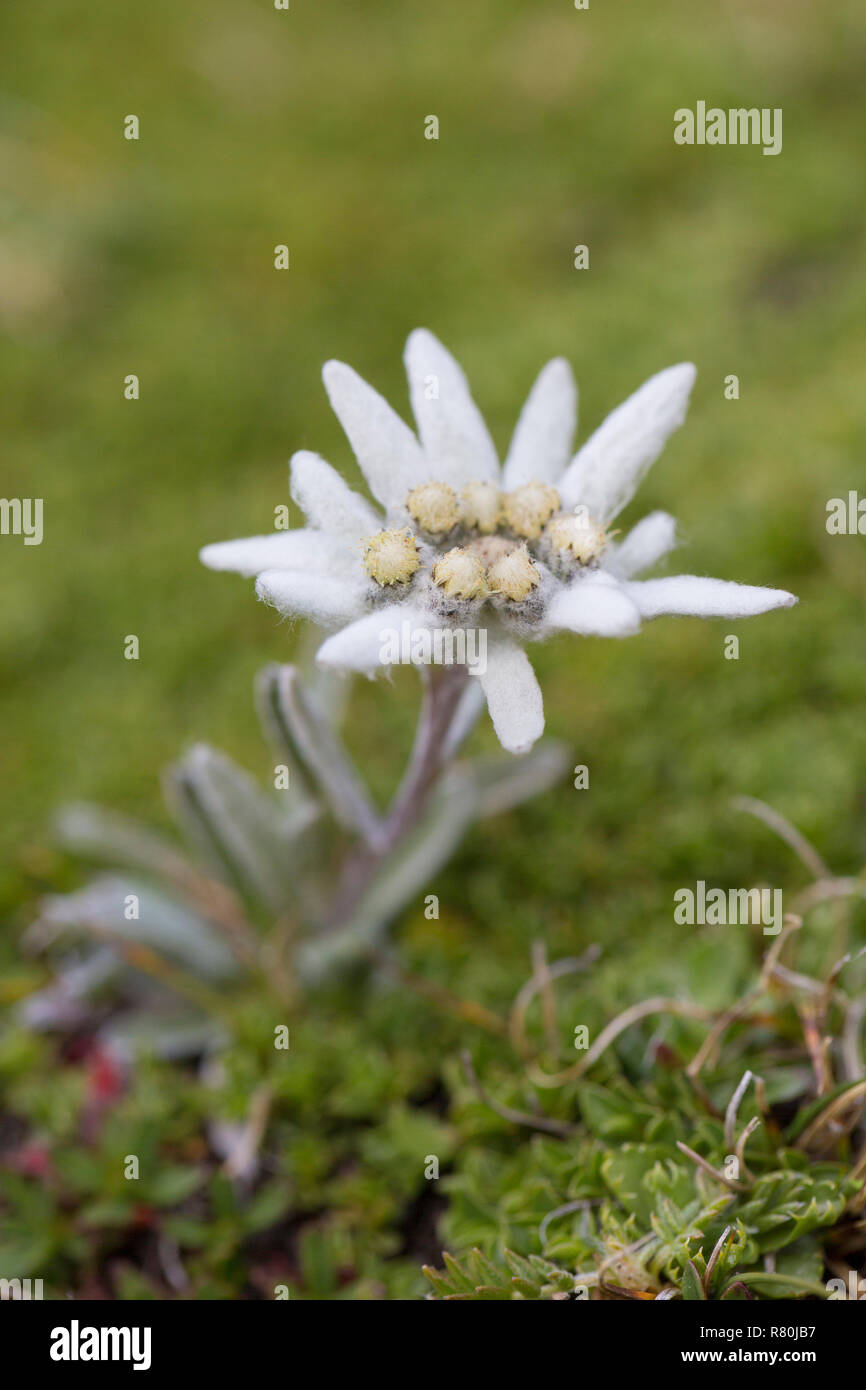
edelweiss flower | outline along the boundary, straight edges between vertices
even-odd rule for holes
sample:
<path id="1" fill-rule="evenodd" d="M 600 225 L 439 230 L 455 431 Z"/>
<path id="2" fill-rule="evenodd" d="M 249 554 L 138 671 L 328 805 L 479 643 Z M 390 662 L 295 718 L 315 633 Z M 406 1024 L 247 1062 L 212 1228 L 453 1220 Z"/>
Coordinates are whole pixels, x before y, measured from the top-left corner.
<path id="1" fill-rule="evenodd" d="M 650 379 L 608 417 L 571 459 L 577 395 L 568 363 L 556 358 L 542 370 L 520 415 L 503 468 L 459 365 L 429 332 L 417 329 L 407 341 L 406 363 L 417 437 L 379 394 L 343 362 L 325 364 L 324 385 L 382 513 L 357 493 L 319 456 L 302 450 L 291 460 L 291 493 L 309 521 L 307 528 L 207 546 L 200 553 L 206 566 L 257 577 L 257 595 L 286 615 L 305 617 L 337 631 L 320 646 L 317 661 L 327 667 L 373 674 L 382 667 L 383 632 L 481 629 L 486 633 L 486 669 L 478 675 L 502 746 L 517 753 L 530 747 L 544 731 L 542 696 L 523 644 L 563 630 L 582 635 L 623 637 L 638 631 L 641 619 L 671 614 L 741 618 L 797 602 L 789 592 L 688 575 L 637 581 L 634 576 L 659 561 L 675 544 L 675 520 L 663 512 L 650 513 L 616 544 L 610 526 L 685 415 L 696 368 L 688 363 L 670 367 Z"/>

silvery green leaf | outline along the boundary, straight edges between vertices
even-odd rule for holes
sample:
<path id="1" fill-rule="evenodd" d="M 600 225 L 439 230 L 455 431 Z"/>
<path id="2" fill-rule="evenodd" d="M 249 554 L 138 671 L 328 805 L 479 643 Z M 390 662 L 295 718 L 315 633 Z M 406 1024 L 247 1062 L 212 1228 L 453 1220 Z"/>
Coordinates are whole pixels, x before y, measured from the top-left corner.
<path id="1" fill-rule="evenodd" d="M 234 955 L 209 922 L 189 910 L 176 899 L 141 880 L 104 876 L 95 879 L 84 888 L 71 894 L 52 896 L 42 901 L 40 916 L 25 933 L 25 944 L 37 949 L 46 949 L 77 931 L 89 932 L 107 944 L 129 942 L 144 946 L 202 977 L 217 980 L 229 978 L 237 972 L 238 966 Z"/>
<path id="2" fill-rule="evenodd" d="M 160 1013 L 136 1010 L 112 1019 L 99 1030 L 99 1036 L 122 1055 L 131 1059 L 142 1054 L 170 1060 L 184 1060 L 219 1048 L 228 1041 L 225 1029 L 212 1017 L 192 1011 Z"/>
<path id="3" fill-rule="evenodd" d="M 381 822 L 361 780 L 332 725 L 305 689 L 298 670 L 294 666 L 271 664 L 261 672 L 257 680 L 257 703 L 264 728 L 277 749 L 299 767 L 312 786 L 321 792 L 338 824 L 348 831 L 359 834 L 372 846 L 381 840 Z"/>
<path id="4" fill-rule="evenodd" d="M 90 1019 L 92 1011 L 91 1001 L 103 987 L 113 984 L 123 971 L 123 964 L 114 950 L 100 947 L 81 958 L 61 963 L 56 970 L 51 984 L 29 995 L 19 1003 L 17 1013 L 23 1024 L 35 1030 L 52 1029 L 70 1029 L 80 1027 Z"/>
<path id="5" fill-rule="evenodd" d="M 243 892 L 255 898 L 273 912 L 281 911 L 292 898 L 294 870 L 299 855 L 291 853 L 294 843 L 315 817 L 316 810 L 307 800 L 284 809 L 275 797 L 263 793 L 252 778 L 222 753 L 200 743 L 166 773 L 166 796 L 180 823 L 216 873 Z"/>
<path id="6" fill-rule="evenodd" d="M 479 791 L 471 769 L 457 768 L 451 770 L 438 790 L 426 815 L 417 827 L 398 843 L 381 865 L 349 918 L 338 926 L 324 932 L 298 949 L 297 964 L 300 976 L 310 983 L 316 983 L 335 970 L 352 963 L 378 944 L 389 921 L 414 899 L 457 849 L 469 825 L 477 815 Z"/>
<path id="7" fill-rule="evenodd" d="M 63 847 L 78 856 L 116 863 L 174 881 L 182 880 L 193 868 L 169 841 L 131 819 L 89 803 L 74 803 L 61 808 L 55 819 L 55 834 Z"/>
<path id="8" fill-rule="evenodd" d="M 552 787 L 563 778 L 570 761 L 570 751 L 564 743 L 547 739 L 526 754 L 491 760 L 476 760 L 472 765 L 480 787 L 478 815 L 482 817 L 502 813 Z"/>

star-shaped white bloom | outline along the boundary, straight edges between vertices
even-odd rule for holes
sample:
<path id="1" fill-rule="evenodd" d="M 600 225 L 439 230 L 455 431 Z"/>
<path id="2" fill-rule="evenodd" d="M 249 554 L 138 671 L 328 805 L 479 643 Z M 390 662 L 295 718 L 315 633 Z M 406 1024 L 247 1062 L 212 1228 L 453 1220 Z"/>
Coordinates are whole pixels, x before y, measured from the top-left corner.
<path id="1" fill-rule="evenodd" d="M 459 365 L 429 331 L 415 330 L 408 341 L 405 357 L 417 437 L 379 394 L 345 364 L 331 360 L 323 369 L 326 389 L 380 510 L 358 494 L 318 455 L 302 450 L 291 461 L 291 494 L 308 518 L 306 528 L 205 546 L 200 557 L 207 566 L 257 577 L 257 595 L 285 615 L 306 617 L 333 631 L 316 656 L 322 666 L 373 675 L 383 667 L 383 633 L 398 631 L 427 634 L 440 630 L 485 632 L 486 666 L 478 672 L 496 732 L 506 750 L 524 752 L 539 738 L 544 726 L 542 696 L 523 646 L 558 631 L 620 638 L 638 631 L 642 619 L 667 614 L 739 618 L 794 604 L 793 594 L 688 574 L 640 581 L 634 577 L 660 560 L 675 544 L 675 520 L 662 511 L 647 515 L 617 544 L 611 538 L 610 526 L 685 415 L 696 368 L 685 362 L 654 375 L 608 417 L 572 458 L 571 449 L 576 420 L 576 390 L 567 361 L 555 358 L 542 370 L 522 410 L 503 467 Z"/>

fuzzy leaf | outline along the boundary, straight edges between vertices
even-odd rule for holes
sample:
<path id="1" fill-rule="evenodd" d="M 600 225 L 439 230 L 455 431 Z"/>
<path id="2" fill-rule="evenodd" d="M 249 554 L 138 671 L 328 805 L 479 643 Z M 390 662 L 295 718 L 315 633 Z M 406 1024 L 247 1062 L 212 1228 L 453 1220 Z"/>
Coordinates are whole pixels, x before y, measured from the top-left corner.
<path id="1" fill-rule="evenodd" d="M 88 803 L 73 803 L 62 808 L 55 818 L 55 833 L 62 846 L 78 856 L 121 865 L 171 881 L 183 880 L 193 867 L 170 842 L 130 818 Z"/>
<path id="2" fill-rule="evenodd" d="M 44 947 L 64 938 L 74 929 L 89 932 L 110 944 L 115 941 L 125 941 L 145 946 L 199 975 L 215 980 L 227 979 L 237 972 L 237 963 L 233 954 L 217 934 L 212 925 L 190 911 L 172 896 L 140 880 L 106 876 L 97 878 L 78 892 L 50 897 L 43 902 L 40 917 L 29 929 L 28 937 L 34 944 Z M 129 919 L 125 913 L 132 910 L 131 899 L 137 899 L 137 917 Z"/>
<path id="3" fill-rule="evenodd" d="M 479 816 L 484 817 L 503 813 L 552 787 L 562 778 L 569 763 L 569 755 L 566 744 L 547 739 L 528 753 L 518 756 L 510 756 L 506 759 L 478 760 L 472 765 L 480 785 Z"/>
<path id="4" fill-rule="evenodd" d="M 179 1061 L 211 1051 L 228 1042 L 225 1030 L 212 1018 L 203 1013 L 168 1014 L 157 1012 L 152 1008 L 147 1011 L 141 1009 L 126 1012 L 105 1024 L 99 1031 L 99 1036 L 124 1055 L 144 1054 Z"/>
<path id="5" fill-rule="evenodd" d="M 274 745 L 300 769 L 313 787 L 321 792 L 337 823 L 350 832 L 359 834 L 371 845 L 377 844 L 381 836 L 380 821 L 364 786 L 330 721 L 324 717 L 306 692 L 298 669 L 292 666 L 271 664 L 261 672 L 256 683 L 257 704 L 265 731 Z"/>
<path id="6" fill-rule="evenodd" d="M 221 753 L 201 743 L 166 774 L 167 799 L 182 826 L 220 875 L 275 913 L 283 910 L 292 899 L 293 875 L 293 844 L 315 817 L 315 810 L 307 803 L 285 810 L 273 796 L 266 796 L 249 775 Z"/>

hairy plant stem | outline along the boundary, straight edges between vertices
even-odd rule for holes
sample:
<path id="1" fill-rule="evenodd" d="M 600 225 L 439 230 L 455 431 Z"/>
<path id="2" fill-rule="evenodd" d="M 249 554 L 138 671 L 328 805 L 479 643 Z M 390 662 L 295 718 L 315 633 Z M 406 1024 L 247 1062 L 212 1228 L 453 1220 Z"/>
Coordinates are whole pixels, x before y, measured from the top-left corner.
<path id="1" fill-rule="evenodd" d="M 339 883 L 327 917 L 327 925 L 333 929 L 339 926 L 371 882 L 383 861 L 415 827 L 421 819 L 447 765 L 442 759 L 442 749 L 468 678 L 466 667 L 421 667 L 423 691 L 414 744 L 406 772 L 382 822 L 375 844 L 363 846 L 348 856 L 341 873 Z"/>

